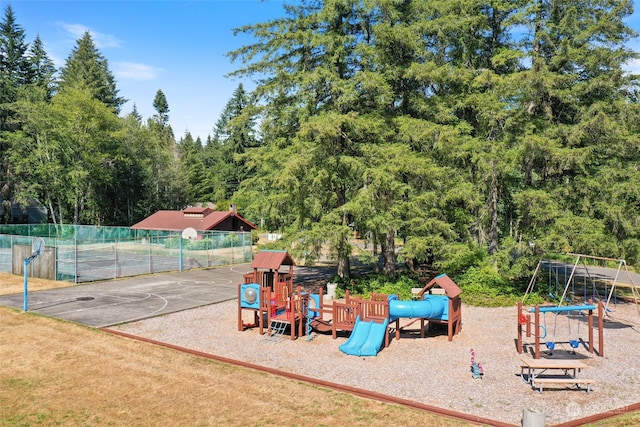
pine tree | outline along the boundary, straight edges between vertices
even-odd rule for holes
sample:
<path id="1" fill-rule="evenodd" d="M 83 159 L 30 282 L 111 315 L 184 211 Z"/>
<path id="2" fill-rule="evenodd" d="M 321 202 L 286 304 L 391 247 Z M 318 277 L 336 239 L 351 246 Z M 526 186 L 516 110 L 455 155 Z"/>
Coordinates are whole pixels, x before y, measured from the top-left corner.
<path id="1" fill-rule="evenodd" d="M 525 190 L 518 197 L 522 231 L 540 245 L 559 250 L 569 247 L 572 251 L 619 257 L 627 239 L 638 239 L 638 235 L 625 219 L 637 215 L 638 209 L 628 198 L 628 189 L 635 186 L 638 178 L 631 166 L 638 160 L 634 154 L 638 149 L 637 124 L 636 89 L 639 78 L 624 71 L 624 65 L 639 56 L 627 47 L 627 42 L 638 35 L 623 21 L 633 12 L 633 1 L 610 2 L 605 0 L 583 2 L 538 0 L 527 3 L 520 12 L 521 23 L 528 26 L 523 49 L 532 66 L 520 73 L 521 90 L 518 96 L 521 103 L 518 119 L 527 123 L 526 130 L 518 138 Z M 558 208 L 553 211 L 543 210 L 530 202 L 539 198 L 540 190 Z M 602 233 L 613 233 L 619 243 L 614 243 Z"/>
<path id="2" fill-rule="evenodd" d="M 262 169 L 256 178 L 245 183 L 263 205 L 274 206 L 281 216 L 269 220 L 278 222 L 280 227 L 289 223 L 297 242 L 296 251 L 311 260 L 318 256 L 323 245 L 328 243 L 338 262 L 338 275 L 346 277 L 350 276 L 351 234 L 351 217 L 345 206 L 355 189 L 360 188 L 361 172 L 359 168 L 360 145 L 370 136 L 369 129 L 377 129 L 368 118 L 359 114 L 360 99 L 357 89 L 359 85 L 367 85 L 367 81 L 358 74 L 360 57 L 367 44 L 367 17 L 358 1 L 342 1 L 328 2 L 304 1 L 299 4 L 286 6 L 287 16 L 267 23 L 238 29 L 253 34 L 259 39 L 256 43 L 231 53 L 232 59 L 246 59 L 251 65 L 235 74 L 258 73 L 263 77 L 255 92 L 257 97 L 265 102 L 263 126 L 265 140 L 269 144 L 263 149 L 252 150 L 250 163 Z"/>
<path id="3" fill-rule="evenodd" d="M 36 87 L 43 90 L 45 99 L 50 100 L 56 89 L 55 86 L 56 82 L 55 77 L 56 70 L 52 60 L 48 56 L 45 50 L 42 41 L 38 35 L 31 45 L 28 56 L 30 66 L 29 71 L 29 82 Z"/>
<path id="4" fill-rule="evenodd" d="M 0 131 L 10 129 L 10 122 L 11 112 L 8 104 L 16 101 L 18 89 L 29 82 L 30 65 L 27 57 L 28 45 L 25 41 L 25 30 L 16 21 L 16 17 L 10 4 L 5 9 L 4 19 L 0 24 Z"/>
<path id="5" fill-rule="evenodd" d="M 8 150 L 12 137 L 11 133 L 21 129 L 21 124 L 16 114 L 16 102 L 19 98 L 19 93 L 29 82 L 29 64 L 27 56 L 28 45 L 25 41 L 25 30 L 17 23 L 11 4 L 5 8 L 5 14 L 0 26 L 0 197 L 7 208 L 8 206 L 6 201 L 14 198 L 14 187 L 11 176 Z"/>
<path id="6" fill-rule="evenodd" d="M 111 108 L 115 113 L 119 113 L 121 106 L 127 101 L 123 98 L 118 96 L 118 91 L 116 87 L 115 79 L 108 67 L 108 62 L 102 55 L 95 46 L 88 30 L 82 38 L 78 39 L 72 52 L 67 59 L 65 65 L 61 68 L 59 90 L 63 91 L 67 88 L 75 87 L 84 89 L 89 91 L 94 98 L 102 102 Z"/>
<path id="7" fill-rule="evenodd" d="M 211 174 L 206 171 L 203 153 L 204 149 L 199 138 L 194 140 L 190 132 L 186 131 L 184 137 L 179 140 L 178 146 L 180 155 L 180 167 L 187 184 L 184 190 L 186 202 L 189 204 L 194 204 L 200 202 L 207 202 L 211 201 L 211 195 L 202 192 L 202 189 Z"/>
<path id="8" fill-rule="evenodd" d="M 149 209 L 182 209 L 187 196 L 183 190 L 186 186 L 186 179 L 181 168 L 179 148 L 172 129 L 168 122 L 169 105 L 162 91 L 158 90 L 154 99 L 153 105 L 156 110 L 157 114 L 147 120 L 147 127 L 150 133 L 148 142 L 150 166 L 152 171 L 151 175 L 155 178 L 151 192 Z"/>
<path id="9" fill-rule="evenodd" d="M 214 128 L 213 143 L 219 151 L 218 163 L 213 167 L 213 186 L 215 190 L 215 201 L 229 200 L 238 189 L 240 184 L 251 175 L 243 157 L 246 151 L 259 145 L 258 141 L 255 135 L 255 119 L 249 97 L 241 83 L 233 93 L 231 98 L 225 106 Z"/>
<path id="10" fill-rule="evenodd" d="M 168 116 L 169 110 L 169 106 L 166 98 L 163 92 L 159 89 L 156 93 L 156 96 L 154 97 L 153 106 L 156 112 L 156 116 L 158 123 L 162 126 L 168 125 L 169 115 Z"/>
<path id="11" fill-rule="evenodd" d="M 234 75 L 258 74 L 260 80 L 255 92 L 261 102 L 264 147 L 248 152 L 248 163 L 259 168 L 258 176 L 245 182 L 243 191 L 260 202 L 256 210 L 268 211 L 269 221 L 305 232 L 295 235 L 296 244 L 312 257 L 321 240 L 328 241 L 340 264 L 339 275 L 348 271 L 350 223 L 365 231 L 382 245 L 386 272 L 393 275 L 395 259 L 394 237 L 404 238 L 403 257 L 434 258 L 455 270 L 483 252 L 505 261 L 516 243 L 543 233 L 576 235 L 562 213 L 527 208 L 527 200 L 558 200 L 557 208 L 583 213 L 586 219 L 594 216 L 622 236 L 635 235 L 620 213 L 597 202 L 594 189 L 616 195 L 598 182 L 605 182 L 602 172 L 633 160 L 637 138 L 633 136 L 636 111 L 632 92 L 638 81 L 624 73 L 620 66 L 636 56 L 623 46 L 634 34 L 622 20 L 630 13 L 632 2 L 500 1 L 484 4 L 472 0 L 404 2 L 343 0 L 330 2 L 304 1 L 286 7 L 287 17 L 238 29 L 256 36 L 257 42 L 229 54 L 248 63 Z M 603 241 L 603 251 L 610 245 L 594 233 L 592 241 Z M 392 153 L 402 160 L 380 162 Z M 544 198 L 532 192 L 538 189 L 549 191 Z"/>
<path id="12" fill-rule="evenodd" d="M 17 23 L 12 7 L 9 4 L 5 9 L 5 15 L 0 27 L 0 69 L 3 80 L 3 84 L 7 84 L 7 87 L 17 87 L 28 83 L 29 71 L 29 64 L 26 54 L 29 46 L 25 41 L 25 32 L 22 26 Z"/>

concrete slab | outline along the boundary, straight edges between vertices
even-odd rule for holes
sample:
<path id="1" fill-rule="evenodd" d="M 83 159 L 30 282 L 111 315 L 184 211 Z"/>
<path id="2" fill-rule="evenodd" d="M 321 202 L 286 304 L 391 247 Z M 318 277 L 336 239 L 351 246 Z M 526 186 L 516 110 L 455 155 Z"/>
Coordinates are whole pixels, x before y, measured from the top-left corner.
<path id="1" fill-rule="evenodd" d="M 248 263 L 229 267 L 136 277 L 111 281 L 97 282 L 28 293 L 28 311 L 34 312 L 75 322 L 95 327 L 105 327 L 229 300 L 237 297 L 237 285 L 242 282 L 242 275 L 252 270 Z M 0 304 L 23 310 L 24 304 L 23 293 L 0 296 Z"/>

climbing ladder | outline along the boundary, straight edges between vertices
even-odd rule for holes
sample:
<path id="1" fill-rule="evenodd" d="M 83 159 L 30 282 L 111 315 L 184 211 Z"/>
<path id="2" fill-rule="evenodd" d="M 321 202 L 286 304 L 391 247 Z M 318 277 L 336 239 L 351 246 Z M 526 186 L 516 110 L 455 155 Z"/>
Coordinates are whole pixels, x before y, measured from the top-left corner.
<path id="1" fill-rule="evenodd" d="M 289 324 L 289 322 L 281 320 L 275 319 L 271 319 L 270 325 L 266 335 L 265 333 L 265 339 L 274 342 L 278 342 L 282 340 L 284 333 L 286 329 Z"/>

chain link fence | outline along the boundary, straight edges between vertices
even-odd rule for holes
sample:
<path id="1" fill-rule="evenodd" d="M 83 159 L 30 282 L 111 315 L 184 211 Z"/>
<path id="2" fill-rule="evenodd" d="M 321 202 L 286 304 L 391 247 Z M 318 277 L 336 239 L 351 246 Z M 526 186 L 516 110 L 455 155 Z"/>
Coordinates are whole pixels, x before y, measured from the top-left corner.
<path id="1" fill-rule="evenodd" d="M 246 263 L 252 261 L 252 237 L 250 232 L 199 231 L 195 239 L 183 239 L 179 231 L 133 230 L 126 227 L 104 227 L 76 225 L 34 224 L 30 225 L 0 225 L 0 271 L 15 274 L 23 274 L 23 258 L 37 237 L 44 238 L 47 256 L 33 262 L 46 262 L 51 265 L 37 267 L 43 278 L 68 281 L 76 283 L 112 279 L 147 274 L 205 268 L 216 266 Z"/>

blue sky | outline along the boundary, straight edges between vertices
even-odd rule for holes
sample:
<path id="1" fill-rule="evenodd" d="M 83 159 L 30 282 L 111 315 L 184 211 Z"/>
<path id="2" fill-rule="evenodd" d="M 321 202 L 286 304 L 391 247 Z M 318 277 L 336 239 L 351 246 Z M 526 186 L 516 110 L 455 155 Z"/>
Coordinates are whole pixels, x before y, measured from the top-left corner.
<path id="1" fill-rule="evenodd" d="M 18 23 L 25 29 L 27 43 L 39 35 L 48 54 L 58 67 L 62 66 L 79 39 L 86 30 L 90 31 L 96 46 L 109 63 L 109 67 L 115 76 L 120 96 L 130 100 L 122 109 L 123 114 L 130 112 L 135 104 L 139 113 L 146 119 L 155 113 L 152 104 L 158 89 L 163 90 L 169 105 L 169 121 L 178 140 L 189 130 L 194 138 L 201 137 L 203 144 L 240 81 L 223 77 L 241 65 L 232 63 L 224 54 L 252 41 L 244 36 L 233 36 L 232 29 L 243 25 L 268 21 L 284 14 L 282 0 L 113 0 L 109 1 L 15 0 L 0 0 L 0 7 L 3 18 L 5 6 L 11 3 Z M 636 12 L 626 21 L 640 33 L 640 0 L 635 0 Z M 250 81 L 241 81 L 249 91 L 253 86 Z M 640 73 L 640 63 L 629 65 Z M 640 51 L 640 42 L 636 41 L 632 47 Z"/>
<path id="2" fill-rule="evenodd" d="M 245 35 L 233 36 L 232 29 L 246 24 L 263 22 L 283 15 L 283 2 L 279 0 L 260 1 L 256 0 L 156 1 L 145 0 L 123 1 L 0 0 L 2 19 L 6 5 L 11 4 L 18 24 L 25 30 L 27 43 L 39 35 L 49 56 L 58 68 L 62 66 L 85 31 L 89 30 L 97 48 L 108 61 L 110 69 L 116 78 L 119 95 L 131 101 L 122 107 L 122 113 L 129 113 L 135 104 L 138 111 L 145 119 L 155 114 L 153 103 L 157 90 L 163 90 L 169 105 L 169 122 L 177 139 L 183 137 L 187 129 L 196 139 L 199 135 L 203 143 L 212 130 L 224 107 L 241 80 L 223 77 L 241 65 L 232 63 L 224 54 L 251 42 Z M 254 87 L 250 81 L 242 81 L 246 89 Z"/>

